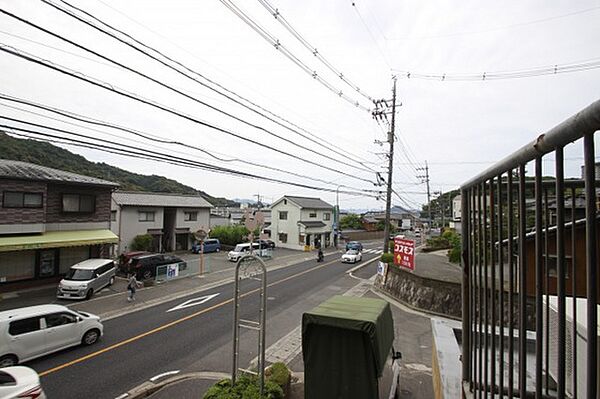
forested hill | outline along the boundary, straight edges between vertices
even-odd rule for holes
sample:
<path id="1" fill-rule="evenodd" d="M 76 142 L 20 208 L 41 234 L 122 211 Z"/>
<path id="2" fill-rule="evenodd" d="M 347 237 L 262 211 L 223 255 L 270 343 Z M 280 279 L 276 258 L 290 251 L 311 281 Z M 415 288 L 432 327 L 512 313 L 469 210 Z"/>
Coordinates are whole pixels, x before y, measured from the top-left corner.
<path id="1" fill-rule="evenodd" d="M 107 180 L 120 183 L 120 190 L 161 192 L 185 194 L 198 194 L 215 206 L 235 206 L 236 202 L 223 198 L 213 197 L 206 193 L 162 176 L 137 174 L 103 163 L 92 162 L 81 156 L 64 149 L 45 142 L 11 137 L 0 131 L 0 159 L 7 159 L 28 162 L 44 166 Z"/>

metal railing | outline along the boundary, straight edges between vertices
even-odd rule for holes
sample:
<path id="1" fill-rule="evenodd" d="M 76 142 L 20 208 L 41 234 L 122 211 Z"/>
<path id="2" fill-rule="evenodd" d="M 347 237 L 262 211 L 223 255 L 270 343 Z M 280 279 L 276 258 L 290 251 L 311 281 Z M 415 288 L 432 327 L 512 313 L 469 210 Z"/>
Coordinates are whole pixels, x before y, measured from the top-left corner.
<path id="1" fill-rule="evenodd" d="M 595 157 L 595 134 L 600 128 L 600 99 L 461 186 L 463 295 L 462 320 L 462 368 L 464 397 L 598 398 L 597 316 L 598 312 L 598 192 Z M 565 172 L 565 149 L 570 153 L 576 150 L 583 154 L 583 177 L 575 179 L 567 178 Z M 534 164 L 533 173 L 527 174 L 529 164 Z"/>

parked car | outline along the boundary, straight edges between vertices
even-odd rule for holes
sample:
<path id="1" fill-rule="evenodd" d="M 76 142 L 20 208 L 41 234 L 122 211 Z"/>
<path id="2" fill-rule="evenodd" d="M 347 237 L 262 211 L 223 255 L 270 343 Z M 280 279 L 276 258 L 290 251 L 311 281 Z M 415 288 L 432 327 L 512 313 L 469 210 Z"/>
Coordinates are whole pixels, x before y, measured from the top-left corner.
<path id="1" fill-rule="evenodd" d="M 361 252 L 355 249 L 350 249 L 344 254 L 343 254 L 341 259 L 342 263 L 356 263 L 362 260 L 362 256 Z"/>
<path id="2" fill-rule="evenodd" d="M 57 298 L 70 299 L 90 299 L 94 293 L 106 286 L 112 285 L 115 281 L 116 267 L 113 260 L 109 259 L 88 259 L 72 266 L 64 277 L 60 282 L 57 289 Z"/>
<path id="3" fill-rule="evenodd" d="M 19 366 L 0 368 L 0 398 L 7 399 L 27 398 L 34 399 L 46 399 L 46 396 L 42 388 L 39 377 L 36 371 L 28 367 Z"/>
<path id="4" fill-rule="evenodd" d="M 208 239 L 204 240 L 204 247 L 203 252 L 205 253 L 216 252 L 220 252 L 221 248 L 221 245 L 219 239 L 214 238 L 216 239 Z M 191 249 L 191 252 L 197 254 L 201 252 L 201 246 L 199 242 L 193 245 Z"/>
<path id="5" fill-rule="evenodd" d="M 421 236 L 421 232 L 417 230 L 417 231 L 414 232 L 414 236 L 417 238 L 420 238 Z"/>
<path id="6" fill-rule="evenodd" d="M 362 252 L 363 248 L 363 246 L 361 242 L 355 241 L 351 241 L 346 244 L 346 251 L 353 249 L 357 250 L 360 252 Z"/>
<path id="7" fill-rule="evenodd" d="M 130 261 L 132 257 L 143 255 L 151 254 L 151 252 L 143 251 L 129 251 L 131 252 L 126 252 L 120 255 L 119 258 L 118 265 L 119 271 L 123 273 L 127 273 L 127 268 Z"/>
<path id="8" fill-rule="evenodd" d="M 241 243 L 236 245 L 236 246 L 233 250 L 228 252 L 228 260 L 233 262 L 237 262 L 240 258 L 250 252 L 250 243 Z M 252 247 L 253 251 L 257 251 L 269 248 L 268 247 L 267 244 L 263 242 L 257 243 L 259 242 L 253 242 Z"/>
<path id="9" fill-rule="evenodd" d="M 64 306 L 51 304 L 53 305 L 40 305 L 14 309 L 0 312 L 0 367 L 8 367 L 73 346 L 80 345 L 92 345 L 103 335 L 103 326 L 98 316 L 88 313 L 71 310 Z"/>
<path id="10" fill-rule="evenodd" d="M 269 248 L 274 249 L 275 247 L 275 242 L 271 241 L 273 240 L 263 239 L 259 239 L 261 240 L 255 240 L 254 242 L 265 244 L 262 246 L 266 246 L 266 248 Z"/>
<path id="11" fill-rule="evenodd" d="M 130 261 L 127 268 L 127 273 L 135 273 L 138 279 L 147 280 L 155 277 L 157 272 L 157 268 L 162 266 L 165 267 L 177 264 L 180 271 L 187 269 L 187 263 L 177 256 L 166 254 L 147 254 L 145 255 L 135 256 Z"/>

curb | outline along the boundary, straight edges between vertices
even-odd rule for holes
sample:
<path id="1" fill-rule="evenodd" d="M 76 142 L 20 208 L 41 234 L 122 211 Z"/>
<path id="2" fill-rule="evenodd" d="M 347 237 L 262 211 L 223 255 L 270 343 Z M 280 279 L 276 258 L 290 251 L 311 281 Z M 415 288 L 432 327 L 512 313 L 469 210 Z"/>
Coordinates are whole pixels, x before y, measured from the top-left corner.
<path id="1" fill-rule="evenodd" d="M 159 390 L 169 385 L 191 379 L 202 379 L 219 381 L 219 380 L 232 377 L 229 373 L 215 372 L 194 372 L 192 373 L 182 374 L 155 382 L 151 381 L 151 379 L 123 394 L 117 397 L 117 399 L 134 399 L 145 398 L 153 394 Z"/>

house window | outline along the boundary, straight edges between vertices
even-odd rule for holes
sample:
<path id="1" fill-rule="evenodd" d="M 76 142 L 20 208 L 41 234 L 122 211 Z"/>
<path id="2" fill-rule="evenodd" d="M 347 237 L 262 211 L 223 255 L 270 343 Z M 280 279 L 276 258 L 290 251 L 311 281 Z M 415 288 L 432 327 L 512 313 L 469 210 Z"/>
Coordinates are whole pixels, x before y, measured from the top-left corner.
<path id="1" fill-rule="evenodd" d="M 279 233 L 278 237 L 280 242 L 283 243 L 287 243 L 287 233 Z"/>
<path id="2" fill-rule="evenodd" d="M 309 214 L 309 218 L 315 218 L 317 217 L 317 213 L 316 212 L 312 212 L 310 213 Z"/>
<path id="3" fill-rule="evenodd" d="M 69 213 L 93 213 L 95 210 L 95 196 L 91 195 L 75 194 L 62 194 L 62 212 Z"/>
<path id="4" fill-rule="evenodd" d="M 3 207 L 8 208 L 41 208 L 43 203 L 43 195 L 40 193 L 16 192 L 10 192 L 6 191 L 8 192 L 4 192 Z"/>
<path id="5" fill-rule="evenodd" d="M 287 220 L 288 212 L 286 211 L 279 211 L 279 219 L 282 220 Z"/>
<path id="6" fill-rule="evenodd" d="M 139 211 L 139 221 L 142 222 L 151 222 L 155 221 L 155 212 L 153 211 Z"/>
<path id="7" fill-rule="evenodd" d="M 184 221 L 197 221 L 198 212 L 184 212 Z"/>
<path id="8" fill-rule="evenodd" d="M 117 211 L 115 210 L 111 210 L 111 218 L 110 220 L 114 222 L 115 220 L 116 222 L 116 217 Z"/>
<path id="9" fill-rule="evenodd" d="M 323 215 L 323 219 L 324 221 L 328 221 L 331 220 L 331 214 L 329 213 L 324 213 Z"/>
<path id="10" fill-rule="evenodd" d="M 283 201 L 284 205 L 287 205 L 287 199 L 284 199 Z"/>

